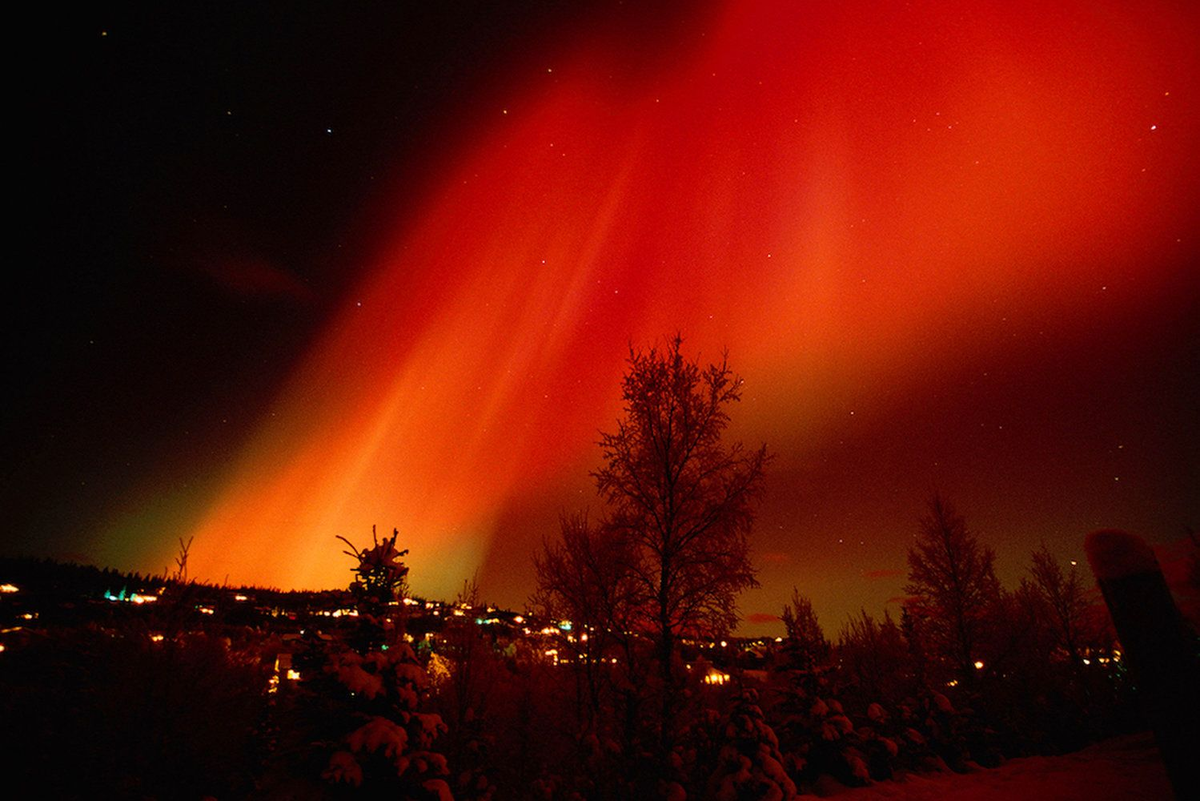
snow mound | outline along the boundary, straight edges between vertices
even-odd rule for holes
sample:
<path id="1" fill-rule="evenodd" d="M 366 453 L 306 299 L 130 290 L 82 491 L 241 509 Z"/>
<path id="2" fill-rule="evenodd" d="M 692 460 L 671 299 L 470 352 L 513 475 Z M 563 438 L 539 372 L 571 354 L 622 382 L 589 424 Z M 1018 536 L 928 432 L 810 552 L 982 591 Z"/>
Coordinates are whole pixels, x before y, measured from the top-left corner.
<path id="1" fill-rule="evenodd" d="M 1071 755 L 1012 759 L 999 767 L 966 774 L 943 773 L 926 775 L 908 774 L 893 781 L 879 782 L 864 788 L 849 789 L 832 782 L 822 782 L 816 789 L 818 795 L 835 797 L 840 801 L 874 801 L 879 798 L 894 801 L 1009 801 L 1013 799 L 1053 799 L 1057 801 L 1157 801 L 1174 797 L 1163 764 L 1150 732 L 1107 740 Z"/>

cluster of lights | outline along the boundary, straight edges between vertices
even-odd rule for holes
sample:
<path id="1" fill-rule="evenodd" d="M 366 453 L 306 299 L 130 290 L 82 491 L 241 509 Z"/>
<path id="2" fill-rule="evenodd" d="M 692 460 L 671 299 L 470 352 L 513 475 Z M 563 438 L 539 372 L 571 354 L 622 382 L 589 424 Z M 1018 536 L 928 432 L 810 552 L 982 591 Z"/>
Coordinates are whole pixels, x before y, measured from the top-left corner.
<path id="1" fill-rule="evenodd" d="M 103 594 L 107 600 L 140 604 L 157 602 L 158 596 L 135 593 L 127 595 L 123 589 L 118 596 L 107 591 Z M 276 692 L 282 674 L 289 681 L 300 681 L 301 673 L 289 667 L 281 671 L 277 660 L 275 673 L 270 680 L 270 692 Z M 724 685 L 731 680 L 730 674 L 711 668 L 703 678 L 704 683 L 711 685 Z M 540 631 L 541 635 L 552 636 L 573 630 L 573 622 L 564 619 L 555 625 L 544 626 Z M 326 617 L 358 616 L 358 611 L 353 609 L 321 612 Z M 471 607 L 459 603 L 453 610 L 453 616 L 464 617 Z M 544 650 L 544 655 L 559 664 L 559 652 L 556 647 Z M 497 617 L 475 618 L 477 625 L 494 624 L 501 622 Z M 2 584 L 0 590 L 4 593 L 14 593 L 20 590 L 13 584 Z M 196 610 L 203 614 L 214 615 L 216 610 L 208 606 L 197 606 Z M 438 603 L 428 601 L 423 604 L 424 608 L 438 614 Z M 407 597 L 401 600 L 405 606 L 420 606 L 422 602 Z M 708 643 L 709 649 L 728 647 L 728 642 L 723 640 L 718 643 Z M 150 640 L 156 643 L 164 641 L 164 634 L 150 634 Z M 240 602 L 250 600 L 245 594 L 236 594 L 234 600 Z M 525 624 L 525 617 L 518 615 L 513 618 L 515 624 Z M 587 642 L 590 636 L 583 631 L 577 639 L 581 642 Z M 984 669 L 983 661 L 976 661 L 973 666 L 978 670 Z M 26 620 L 33 619 L 35 615 L 28 613 L 21 616 Z M 613 656 L 609 661 L 614 665 L 618 664 L 618 659 Z M 958 681 L 950 681 L 947 686 L 957 687 Z M 1114 652 L 1113 661 L 1119 661 L 1119 652 Z M 1101 657 L 1098 661 L 1103 664 L 1111 660 Z M 487 607 L 488 614 L 495 612 L 494 607 Z M 576 637 L 568 635 L 568 639 L 574 643 Z M 524 628 L 524 634 L 531 634 L 530 629 Z M 777 636 L 775 642 L 782 642 L 783 638 Z M 1090 660 L 1085 658 L 1083 664 L 1090 664 Z M 411 636 L 405 636 L 406 640 L 411 641 Z M 0 644 L 0 651 L 4 651 L 4 646 Z"/>
<path id="2" fill-rule="evenodd" d="M 124 589 L 118 595 L 114 595 L 109 591 L 106 590 L 103 597 L 107 600 L 117 602 L 129 602 L 137 604 L 151 603 L 158 601 L 158 596 L 135 593 L 127 595 Z"/>
<path id="3" fill-rule="evenodd" d="M 339 610 L 327 611 L 322 612 L 321 615 L 327 617 L 338 618 L 345 616 L 357 617 L 359 613 L 356 609 L 337 609 Z"/>
<path id="4" fill-rule="evenodd" d="M 1119 663 L 1121 660 L 1121 652 L 1118 650 L 1113 650 L 1111 658 L 1102 656 L 1093 658 L 1095 662 L 1102 665 L 1106 665 L 1112 663 Z M 1081 658 L 1081 660 L 1084 665 L 1089 665 L 1092 663 L 1093 659 L 1085 657 Z"/>
<path id="5" fill-rule="evenodd" d="M 292 668 L 290 664 L 290 655 L 279 654 L 276 658 L 274 667 L 274 671 L 268 682 L 268 693 L 275 693 L 279 688 L 281 672 L 286 680 L 293 681 L 298 681 L 302 678 L 300 672 Z"/>
<path id="6" fill-rule="evenodd" d="M 731 679 L 730 674 L 724 673 L 715 669 L 710 669 L 703 679 L 703 683 L 711 685 L 724 685 Z"/>

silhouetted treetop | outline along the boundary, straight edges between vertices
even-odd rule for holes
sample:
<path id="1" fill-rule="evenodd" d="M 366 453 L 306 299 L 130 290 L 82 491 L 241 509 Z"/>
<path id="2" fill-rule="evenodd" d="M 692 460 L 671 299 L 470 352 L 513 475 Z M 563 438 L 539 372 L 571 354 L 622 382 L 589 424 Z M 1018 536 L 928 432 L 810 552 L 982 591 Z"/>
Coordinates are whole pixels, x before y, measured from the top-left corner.
<path id="1" fill-rule="evenodd" d="M 920 521 L 920 531 L 914 545 L 908 551 L 909 575 L 905 591 L 915 597 L 914 606 L 925 619 L 929 646 L 937 655 L 949 661 L 964 680 L 971 681 L 978 652 L 989 634 L 991 619 L 1001 592 L 994 570 L 995 553 L 968 531 L 965 521 L 949 503 L 936 494 L 929 502 L 928 512 Z"/>
<path id="2" fill-rule="evenodd" d="M 631 350 L 623 385 L 624 415 L 614 433 L 602 433 L 603 467 L 593 475 L 608 512 L 607 525 L 630 538 L 634 552 L 633 571 L 652 606 L 651 630 L 671 636 L 683 631 L 725 630 L 736 624 L 735 595 L 756 583 L 748 555 L 747 537 L 754 519 L 753 502 L 759 491 L 767 455 L 765 446 L 749 451 L 740 443 L 724 444 L 721 438 L 729 423 L 728 407 L 740 399 L 742 380 L 731 372 L 725 360 L 703 367 L 681 355 L 682 338 L 676 335 L 664 349 Z"/>

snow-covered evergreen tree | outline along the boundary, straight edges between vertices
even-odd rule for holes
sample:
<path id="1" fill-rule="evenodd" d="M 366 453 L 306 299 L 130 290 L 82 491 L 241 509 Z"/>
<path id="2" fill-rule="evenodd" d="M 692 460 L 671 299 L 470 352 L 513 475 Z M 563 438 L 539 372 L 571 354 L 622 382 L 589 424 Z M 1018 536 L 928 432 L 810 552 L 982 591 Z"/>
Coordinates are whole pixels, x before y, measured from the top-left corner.
<path id="1" fill-rule="evenodd" d="M 374 545 L 360 550 L 343 538 L 352 549 L 346 552 L 357 560 L 354 582 L 350 588 L 357 614 L 356 626 L 345 636 L 322 637 L 310 631 L 307 646 L 295 659 L 302 675 L 296 705 L 303 735 L 301 746 L 308 769 L 318 772 L 325 785 L 322 797 L 410 799 L 414 801 L 447 801 L 453 797 L 447 779 L 449 772 L 445 757 L 433 747 L 446 728 L 440 716 L 423 710 L 429 677 L 404 637 L 404 621 L 396 602 L 404 592 L 408 569 L 401 560 L 408 552 L 396 549 L 397 532 L 381 541 L 373 532 Z"/>
<path id="2" fill-rule="evenodd" d="M 759 705 L 758 691 L 746 688 L 735 698 L 724 731 L 725 742 L 719 753 L 717 766 L 709 782 L 709 796 L 720 801 L 785 801 L 796 797 L 797 791 L 795 784 L 785 771 L 777 737 L 766 721 Z"/>

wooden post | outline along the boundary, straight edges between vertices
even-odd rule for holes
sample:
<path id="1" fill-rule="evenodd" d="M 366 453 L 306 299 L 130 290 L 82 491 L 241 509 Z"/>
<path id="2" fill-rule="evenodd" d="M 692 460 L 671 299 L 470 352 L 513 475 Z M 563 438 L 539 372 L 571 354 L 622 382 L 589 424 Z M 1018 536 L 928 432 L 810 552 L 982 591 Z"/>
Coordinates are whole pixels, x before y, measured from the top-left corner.
<path id="1" fill-rule="evenodd" d="M 1134 680 L 1140 707 L 1152 728 L 1175 793 L 1179 799 L 1200 799 L 1200 765 L 1196 764 L 1196 748 L 1200 740 L 1200 656 L 1197 637 L 1184 620 L 1172 598 L 1153 551 L 1140 537 L 1120 530 L 1101 530 L 1090 533 L 1084 542 L 1087 555 L 1115 625 L 1125 661 Z"/>

